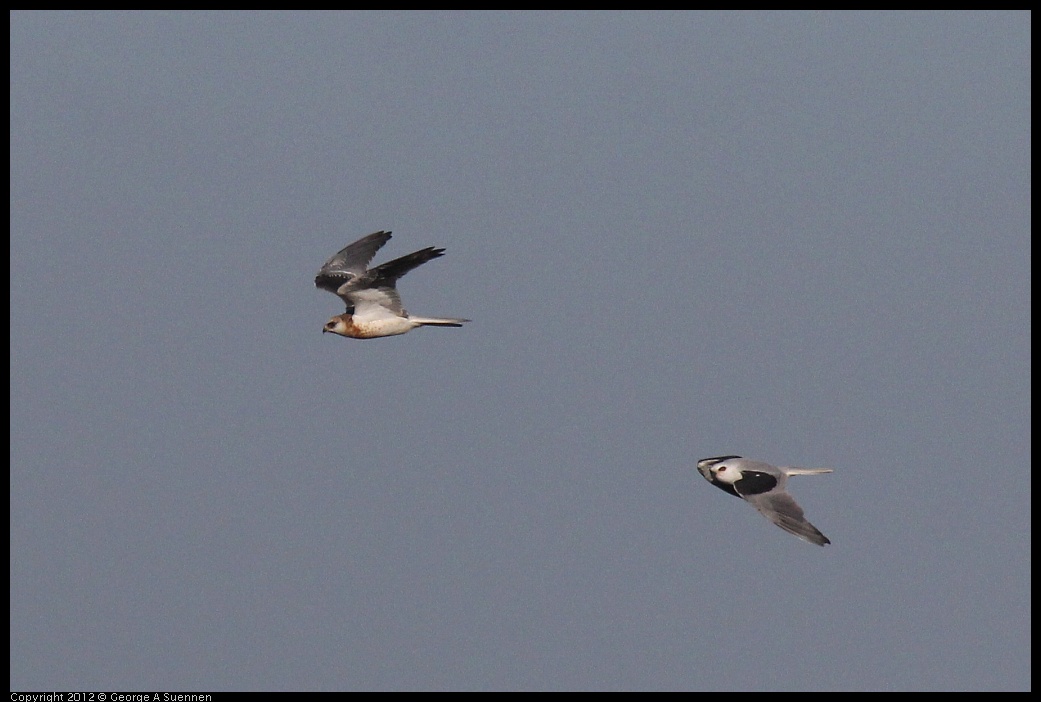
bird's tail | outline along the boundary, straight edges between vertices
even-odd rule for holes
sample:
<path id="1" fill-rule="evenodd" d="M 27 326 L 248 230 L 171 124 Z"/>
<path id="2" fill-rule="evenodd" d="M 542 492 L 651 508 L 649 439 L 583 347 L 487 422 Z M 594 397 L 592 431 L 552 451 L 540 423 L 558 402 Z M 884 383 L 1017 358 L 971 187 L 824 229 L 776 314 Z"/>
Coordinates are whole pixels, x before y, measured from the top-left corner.
<path id="1" fill-rule="evenodd" d="M 789 467 L 784 469 L 785 473 L 790 476 L 795 475 L 812 475 L 829 473 L 833 472 L 833 469 L 827 468 L 805 468 Z"/>
<path id="2" fill-rule="evenodd" d="M 410 320 L 424 326 L 434 326 L 457 327 L 461 327 L 463 324 L 472 320 L 457 318 L 435 318 L 417 317 L 413 315 L 409 315 Z"/>

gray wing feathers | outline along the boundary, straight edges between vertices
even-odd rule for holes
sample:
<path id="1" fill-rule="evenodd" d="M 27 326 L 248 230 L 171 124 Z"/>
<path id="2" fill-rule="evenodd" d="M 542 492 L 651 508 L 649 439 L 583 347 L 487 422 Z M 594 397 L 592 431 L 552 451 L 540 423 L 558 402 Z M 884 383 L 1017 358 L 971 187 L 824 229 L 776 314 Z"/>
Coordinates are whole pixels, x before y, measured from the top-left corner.
<path id="1" fill-rule="evenodd" d="M 360 239 L 345 247 L 326 262 L 322 267 L 315 280 L 317 286 L 334 292 L 345 281 L 366 273 L 368 263 L 372 260 L 378 250 L 390 240 L 392 234 L 388 231 L 379 231 Z"/>
<path id="2" fill-rule="evenodd" d="M 348 304 L 356 307 L 356 314 L 362 314 L 361 308 L 371 305 L 377 305 L 390 310 L 399 316 L 408 316 L 402 305 L 396 286 L 396 281 L 406 273 L 432 259 L 443 255 L 444 249 L 429 247 L 382 264 L 366 271 L 361 275 L 348 279 L 335 289 L 336 294 Z"/>
<path id="3" fill-rule="evenodd" d="M 805 519 L 803 511 L 791 496 L 784 492 L 778 492 L 745 497 L 757 510 L 781 528 L 790 533 L 818 545 L 830 544 L 830 540 Z"/>
<path id="4" fill-rule="evenodd" d="M 444 249 L 428 247 L 374 267 L 369 273 L 375 285 L 381 287 L 392 287 L 398 279 L 413 269 L 434 258 L 444 255 Z"/>

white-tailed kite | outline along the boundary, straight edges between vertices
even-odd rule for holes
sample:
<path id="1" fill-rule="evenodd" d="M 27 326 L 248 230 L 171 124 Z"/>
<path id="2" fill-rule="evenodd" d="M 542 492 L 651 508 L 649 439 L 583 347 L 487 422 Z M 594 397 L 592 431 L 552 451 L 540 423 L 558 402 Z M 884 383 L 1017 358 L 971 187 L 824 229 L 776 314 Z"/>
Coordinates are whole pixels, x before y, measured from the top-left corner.
<path id="1" fill-rule="evenodd" d="M 436 326 L 459 327 L 468 319 L 420 317 L 411 315 L 404 309 L 395 286 L 397 280 L 411 270 L 432 259 L 443 255 L 444 249 L 429 247 L 369 269 L 368 264 L 377 252 L 392 236 L 389 231 L 379 231 L 362 238 L 342 249 L 324 264 L 315 279 L 316 287 L 332 292 L 343 300 L 347 308 L 345 313 L 333 317 L 325 324 L 323 331 L 353 338 L 364 339 L 403 334 L 419 326 Z"/>
<path id="2" fill-rule="evenodd" d="M 742 498 L 753 506 L 762 514 L 782 529 L 811 543 L 822 546 L 832 542 L 804 518 L 804 512 L 785 489 L 788 476 L 797 475 L 811 475 L 834 472 L 830 468 L 816 468 L 780 467 L 734 455 L 702 459 L 697 462 L 697 469 L 709 482 L 731 495 Z"/>

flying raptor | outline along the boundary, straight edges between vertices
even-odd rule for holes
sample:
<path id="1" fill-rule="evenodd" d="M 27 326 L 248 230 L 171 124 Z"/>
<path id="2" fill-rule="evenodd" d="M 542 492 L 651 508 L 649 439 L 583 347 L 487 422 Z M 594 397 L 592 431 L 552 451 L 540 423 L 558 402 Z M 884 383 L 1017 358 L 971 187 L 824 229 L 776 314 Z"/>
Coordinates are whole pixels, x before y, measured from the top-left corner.
<path id="1" fill-rule="evenodd" d="M 404 334 L 419 326 L 459 327 L 469 319 L 422 317 L 409 314 L 403 307 L 396 286 L 397 280 L 413 269 L 428 261 L 443 255 L 444 249 L 428 247 L 369 269 L 368 265 L 376 253 L 391 237 L 391 231 L 379 231 L 364 237 L 345 247 L 324 264 L 315 278 L 315 285 L 340 297 L 346 305 L 345 313 L 332 317 L 325 325 L 322 331 L 353 338 L 364 339 Z"/>
<path id="2" fill-rule="evenodd" d="M 734 496 L 742 498 L 756 508 L 760 513 L 784 530 L 808 542 L 822 546 L 832 542 L 805 518 L 803 511 L 786 490 L 787 477 L 794 475 L 812 475 L 834 472 L 827 468 L 809 468 L 781 467 L 736 456 L 722 456 L 698 460 L 696 465 L 699 472 L 713 485 Z"/>

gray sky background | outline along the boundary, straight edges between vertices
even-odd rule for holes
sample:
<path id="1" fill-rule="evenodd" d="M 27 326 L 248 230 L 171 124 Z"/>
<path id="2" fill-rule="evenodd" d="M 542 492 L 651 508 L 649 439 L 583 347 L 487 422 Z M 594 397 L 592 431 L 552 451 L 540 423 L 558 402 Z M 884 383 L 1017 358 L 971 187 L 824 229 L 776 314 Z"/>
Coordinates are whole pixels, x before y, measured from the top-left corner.
<path id="1" fill-rule="evenodd" d="M 44 690 L 657 689 L 1025 690 L 1030 688 L 1030 15 L 1026 13 L 13 13 L 11 30 L 11 688 Z M 380 228 L 395 232 L 376 264 L 433 244 L 448 251 L 398 284 L 411 312 L 473 318 L 463 329 L 421 329 L 404 336 L 361 342 L 320 333 L 341 302 L 312 284 L 320 264 L 345 244 Z M 836 469 L 830 476 L 793 478 L 792 492 L 833 545 L 820 549 L 788 535 L 696 474 L 696 459 L 724 454 Z"/>

